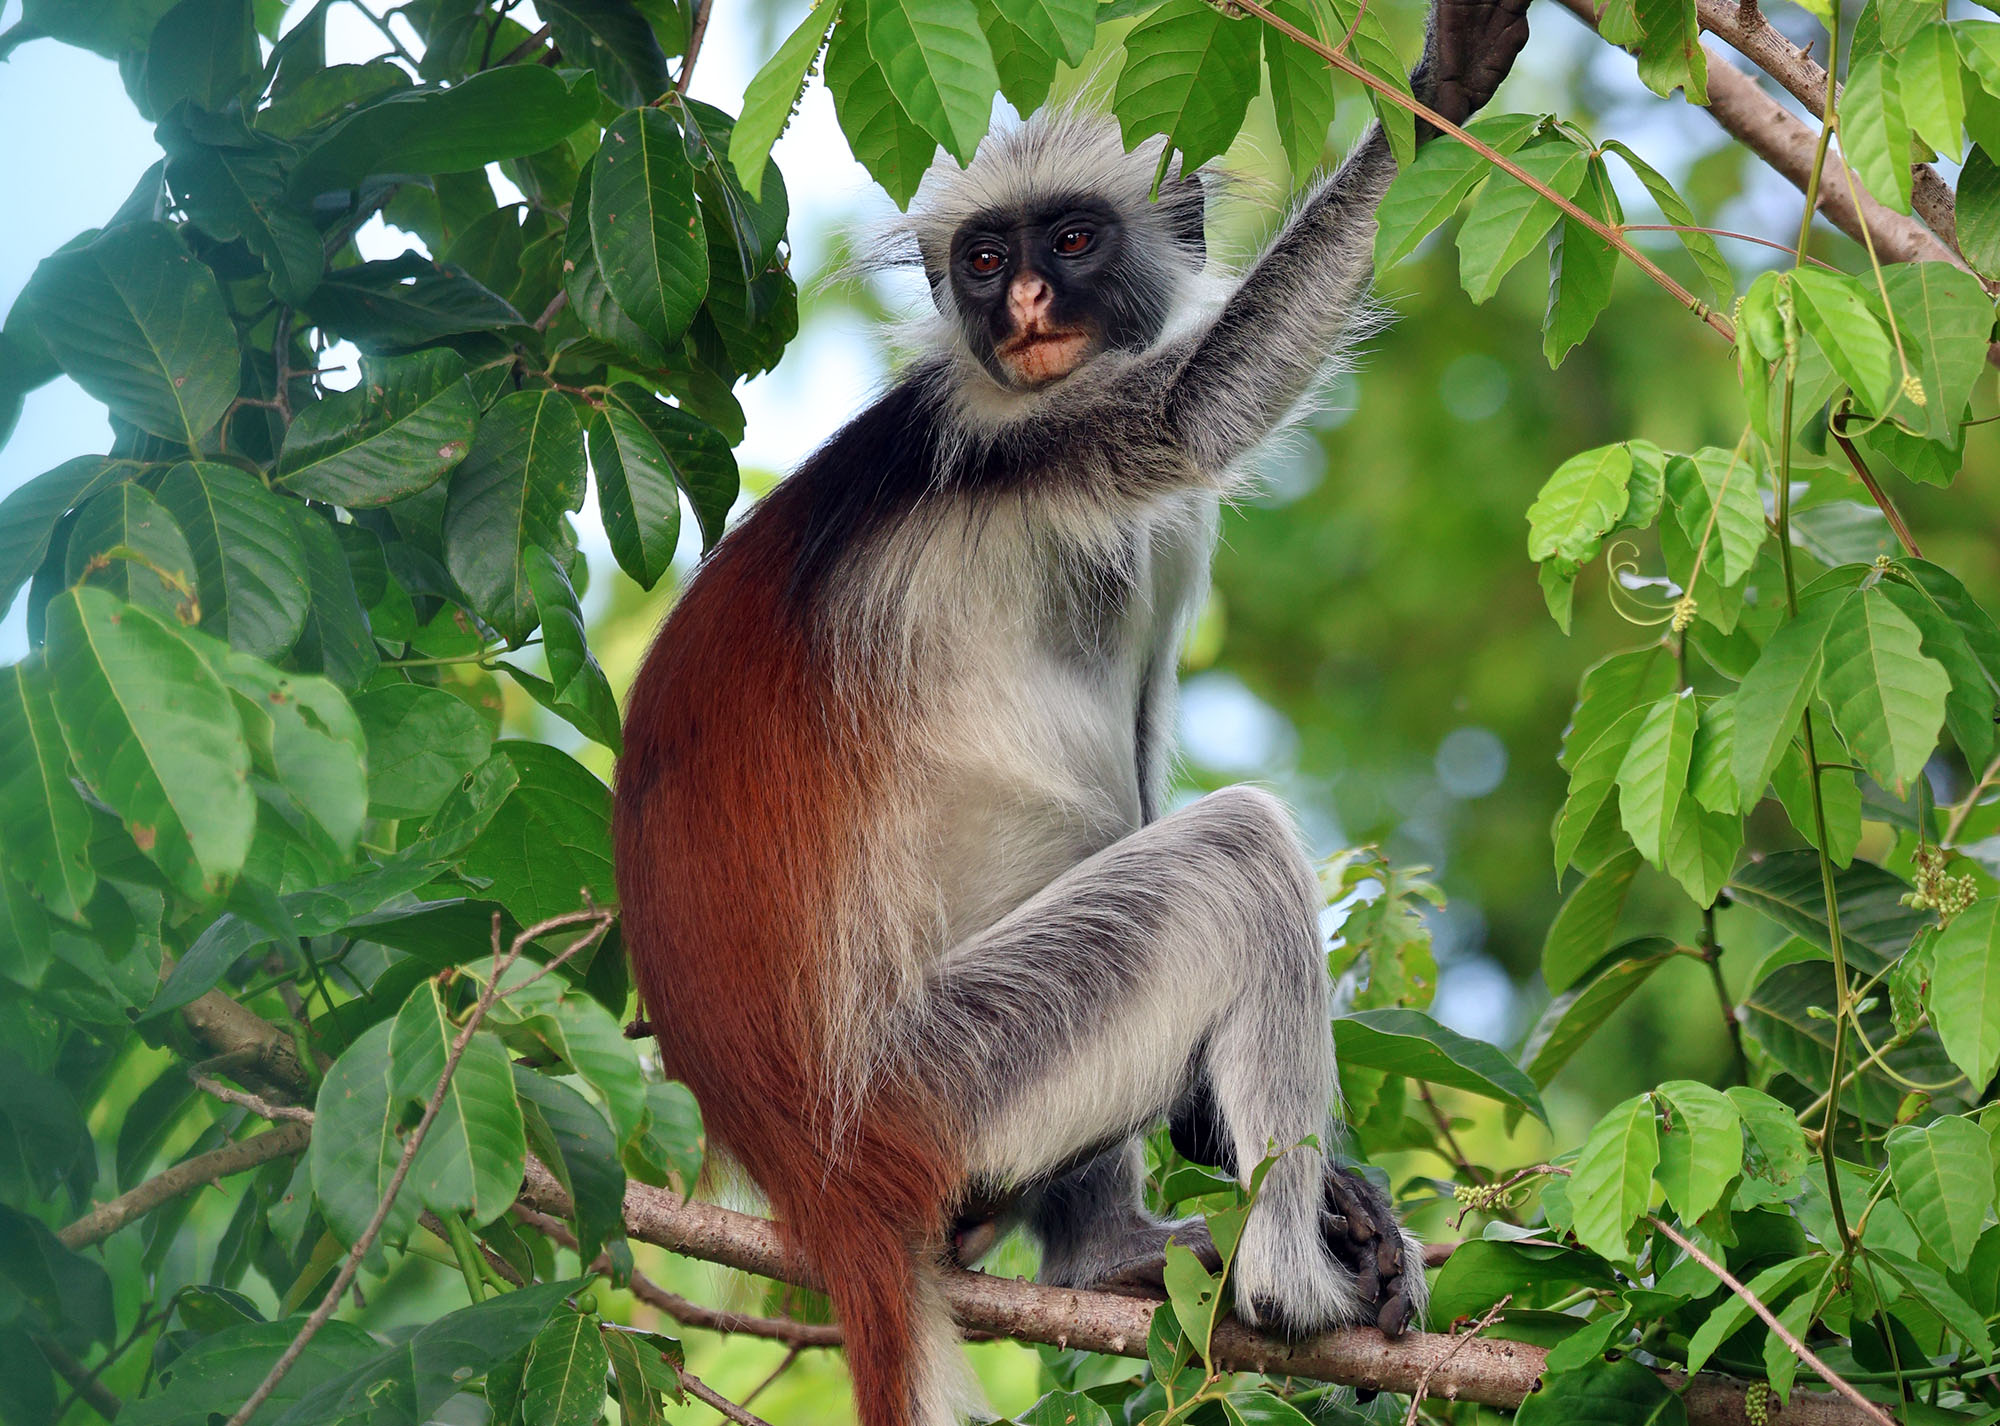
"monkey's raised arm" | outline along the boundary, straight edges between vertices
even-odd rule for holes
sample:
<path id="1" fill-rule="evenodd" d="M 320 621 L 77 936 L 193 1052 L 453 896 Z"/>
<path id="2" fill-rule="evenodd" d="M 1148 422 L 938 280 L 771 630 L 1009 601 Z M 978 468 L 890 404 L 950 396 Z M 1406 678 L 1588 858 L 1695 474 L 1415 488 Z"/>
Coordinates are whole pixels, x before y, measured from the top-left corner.
<path id="1" fill-rule="evenodd" d="M 1304 395 L 1351 328 L 1371 279 L 1375 211 L 1396 170 L 1394 159 L 1378 122 L 1336 172 L 1307 199 L 1206 331 L 1187 348 L 1166 393 L 1166 425 L 1200 471 L 1225 468 L 1272 432 Z M 1414 94 L 1447 119 L 1460 124 L 1489 100 L 1527 40 L 1526 0 L 1436 0 L 1430 16 L 1424 58 L 1411 77 Z M 1420 141 L 1436 135 L 1428 123 L 1420 125 Z"/>

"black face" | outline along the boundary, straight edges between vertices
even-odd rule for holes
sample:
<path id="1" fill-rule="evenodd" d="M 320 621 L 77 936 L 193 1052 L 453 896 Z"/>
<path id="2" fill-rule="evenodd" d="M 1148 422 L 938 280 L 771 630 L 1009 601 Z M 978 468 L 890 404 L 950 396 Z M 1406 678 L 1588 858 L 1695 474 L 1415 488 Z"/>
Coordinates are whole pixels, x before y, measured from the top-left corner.
<path id="1" fill-rule="evenodd" d="M 1096 352 L 1109 348 L 1142 349 L 1157 336 L 1166 317 L 1166 283 L 1143 272 L 1128 231 L 1108 204 L 1079 198 L 1024 212 L 981 214 L 962 225 L 950 244 L 948 277 L 970 347 L 993 375 L 1007 385 L 1030 389 L 1062 378 Z"/>

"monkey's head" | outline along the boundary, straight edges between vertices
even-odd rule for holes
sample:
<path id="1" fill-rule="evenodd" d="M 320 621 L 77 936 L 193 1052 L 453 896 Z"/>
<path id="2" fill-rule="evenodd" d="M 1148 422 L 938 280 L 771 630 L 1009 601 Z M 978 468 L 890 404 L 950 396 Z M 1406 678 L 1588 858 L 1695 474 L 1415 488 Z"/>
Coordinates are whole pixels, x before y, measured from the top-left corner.
<path id="1" fill-rule="evenodd" d="M 939 312 L 962 347 L 1001 387 L 1026 392 L 1057 383 L 1106 350 L 1141 351 L 1156 342 L 1206 260 L 1203 187 L 1199 177 L 1172 170 L 1152 195 L 1160 152 L 1158 140 L 1126 153 L 1113 120 L 1068 111 L 989 136 L 967 170 L 941 162 L 931 173 L 909 223 Z"/>

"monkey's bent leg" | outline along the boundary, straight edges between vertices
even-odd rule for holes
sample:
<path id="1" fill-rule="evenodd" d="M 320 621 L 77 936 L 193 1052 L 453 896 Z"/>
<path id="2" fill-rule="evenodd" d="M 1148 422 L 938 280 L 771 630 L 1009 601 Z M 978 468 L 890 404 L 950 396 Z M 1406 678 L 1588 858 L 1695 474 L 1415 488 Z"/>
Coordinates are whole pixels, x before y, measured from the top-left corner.
<path id="1" fill-rule="evenodd" d="M 963 1110 L 971 1137 L 967 1168 L 975 1180 L 1027 1186 L 1158 1121 L 1200 1070 L 1208 1075 L 1239 1166 L 1245 1175 L 1274 1148 L 1287 1150 L 1269 1172 L 1239 1247 L 1235 1273 L 1243 1314 L 1298 1332 L 1377 1319 L 1382 1305 L 1364 1297 L 1353 1274 L 1330 1256 L 1321 1234 L 1325 1160 L 1304 1138 L 1330 1144 L 1334 1068 L 1326 977 L 1318 929 L 1319 891 L 1284 808 L 1266 793 L 1235 787 L 1218 792 L 1125 838 L 1072 869 L 995 925 L 947 955 L 936 970 L 914 1038 L 912 1065 Z"/>
<path id="2" fill-rule="evenodd" d="M 1102 1153 L 1072 1172 L 1057 1177 L 1027 1196 L 1021 1218 L 1043 1249 L 1038 1280 L 1056 1286 L 1164 1292 L 1164 1248 L 1170 1237 L 1195 1253 L 1212 1268 L 1220 1263 L 1205 1225 L 1199 1218 L 1173 1221 L 1159 1219 L 1146 1210 L 1143 1199 L 1144 1159 L 1141 1141 L 1133 1137 Z"/>

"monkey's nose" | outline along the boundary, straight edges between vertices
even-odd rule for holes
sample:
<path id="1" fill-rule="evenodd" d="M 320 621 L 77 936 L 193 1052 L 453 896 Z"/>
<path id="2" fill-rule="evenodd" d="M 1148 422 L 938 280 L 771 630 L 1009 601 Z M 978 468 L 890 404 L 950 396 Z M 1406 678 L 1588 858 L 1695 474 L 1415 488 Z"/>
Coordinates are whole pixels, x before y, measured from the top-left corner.
<path id="1" fill-rule="evenodd" d="M 1017 330 L 1022 330 L 1046 318 L 1053 301 L 1053 292 L 1046 280 L 1034 272 L 1021 272 L 1012 279 L 1008 293 L 1009 314 Z"/>

